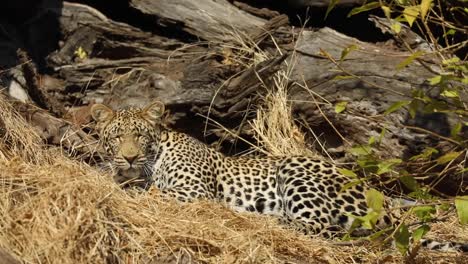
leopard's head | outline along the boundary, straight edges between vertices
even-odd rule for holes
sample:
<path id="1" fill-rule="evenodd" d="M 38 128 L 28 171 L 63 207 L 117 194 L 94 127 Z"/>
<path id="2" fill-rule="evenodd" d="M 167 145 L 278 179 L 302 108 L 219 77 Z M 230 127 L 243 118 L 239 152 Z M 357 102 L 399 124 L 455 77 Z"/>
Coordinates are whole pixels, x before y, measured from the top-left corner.
<path id="1" fill-rule="evenodd" d="M 154 159 L 156 154 L 160 138 L 161 130 L 161 121 L 164 111 L 164 103 L 156 101 L 143 108 L 133 108 L 116 111 L 102 104 L 96 104 L 91 107 L 91 115 L 96 122 L 96 126 L 102 145 L 109 156 L 109 160 L 112 168 L 121 171 L 132 171 L 144 169 L 149 169 L 151 163 Z"/>

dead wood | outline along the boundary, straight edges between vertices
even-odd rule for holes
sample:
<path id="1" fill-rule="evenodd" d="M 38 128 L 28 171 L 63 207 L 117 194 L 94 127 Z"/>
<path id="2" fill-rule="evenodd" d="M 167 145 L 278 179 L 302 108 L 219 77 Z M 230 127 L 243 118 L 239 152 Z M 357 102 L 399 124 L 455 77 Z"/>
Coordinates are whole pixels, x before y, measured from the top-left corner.
<path id="1" fill-rule="evenodd" d="M 180 0 L 164 0 L 155 2 L 148 0 L 130 0 L 131 6 L 146 14 L 153 16 L 157 19 L 158 25 L 174 27 L 178 28 L 202 39 L 214 42 L 225 41 L 231 41 L 235 38 L 235 34 L 241 33 L 249 36 L 251 32 L 264 25 L 266 21 L 243 11 L 232 5 L 227 0 L 220 0 L 216 1 L 210 0 L 188 1 Z"/>
<path id="2" fill-rule="evenodd" d="M 248 69 L 238 76 L 229 80 L 225 88 L 222 89 L 219 96 L 215 98 L 214 105 L 216 109 L 229 108 L 223 111 L 225 114 L 219 114 L 220 117 L 225 117 L 229 115 L 231 117 L 239 117 L 246 109 L 249 102 L 258 98 L 261 94 L 259 91 L 266 89 L 265 84 L 269 82 L 274 74 L 281 69 L 282 65 L 288 54 L 285 54 L 260 63 L 251 68 Z"/>
<path id="3" fill-rule="evenodd" d="M 60 77 L 67 80 L 67 86 L 56 93 L 66 105 L 72 106 L 77 102 L 86 104 L 90 102 L 105 102 L 117 107 L 124 107 L 130 105 L 145 105 L 148 101 L 158 98 L 166 103 L 169 107 L 183 105 L 198 105 L 205 106 L 209 105 L 218 87 L 237 70 L 234 66 L 221 64 L 218 58 L 222 58 L 221 47 L 215 47 L 210 52 L 204 47 L 200 45 L 188 45 L 179 41 L 143 32 L 136 28 L 123 24 L 119 24 L 108 19 L 101 18 L 78 24 L 70 13 L 75 6 L 64 5 L 65 18 L 60 17 L 62 31 L 70 36 L 59 50 L 48 57 L 48 64 L 58 72 Z M 286 16 L 278 16 L 267 22 L 263 28 L 251 28 L 252 38 L 258 43 L 262 42 L 276 29 L 287 25 L 288 20 Z M 78 46 L 87 52 L 87 58 L 81 60 L 76 57 L 76 50 Z M 80 8 L 78 17 L 90 12 L 86 17 L 91 17 L 96 12 L 92 9 Z M 236 89 L 240 90 L 245 83 L 240 82 L 236 84 L 231 81 L 227 90 Z M 260 74 L 265 79 L 279 68 L 277 67 Z M 267 67 L 259 66 L 252 67 L 256 69 L 278 66 L 284 58 Z M 253 70 L 249 70 L 249 74 L 258 82 Z M 70 93 L 70 89 L 77 91 L 77 87 L 81 87 L 77 93 Z"/>
<path id="4" fill-rule="evenodd" d="M 259 17 L 266 19 L 271 19 L 280 15 L 280 13 L 276 11 L 271 10 L 267 8 L 257 8 L 250 5 L 246 3 L 237 1 L 233 1 L 233 3 L 232 4 L 240 9 Z"/>
<path id="5" fill-rule="evenodd" d="M 292 8 L 297 8 L 295 9 L 304 8 L 318 8 L 325 9 L 330 6 L 330 2 L 334 2 L 336 8 L 341 8 L 353 6 L 360 6 L 366 2 L 363 0 L 342 0 L 338 1 L 322 0 L 287 0 L 282 2 L 285 7 Z M 241 0 L 242 2 L 246 2 L 250 4 L 258 4 L 274 6 L 277 4 L 275 0 Z"/>
<path id="6" fill-rule="evenodd" d="M 95 138 L 83 131 L 83 128 L 67 120 L 52 116 L 49 112 L 39 108 L 31 104 L 24 103 L 17 101 L 11 101 L 12 105 L 15 109 L 26 121 L 32 125 L 44 142 L 48 144 L 62 147 L 72 155 L 87 160 L 96 157 L 104 153 Z M 89 120 L 89 111 L 86 111 L 83 115 L 88 116 L 87 120 Z"/>
<path id="7" fill-rule="evenodd" d="M 24 50 L 18 49 L 17 53 L 19 62 L 20 62 L 22 72 L 22 76 L 24 76 L 25 81 L 24 86 L 27 90 L 27 93 L 34 102 L 37 105 L 44 109 L 46 109 L 55 114 L 64 113 L 64 108 L 61 102 L 54 97 L 47 94 L 51 90 L 57 87 L 53 86 L 60 86 L 60 83 L 54 85 L 54 82 L 49 80 L 54 79 L 49 76 L 45 75 L 42 77 L 38 72 L 36 66 Z"/>
<path id="8" fill-rule="evenodd" d="M 437 71 L 436 56 L 427 55 L 420 58 L 423 62 L 415 62 L 401 69 L 397 68 L 398 64 L 411 55 L 409 52 L 387 49 L 381 46 L 360 41 L 346 36 L 328 28 L 324 28 L 316 32 L 303 32 L 297 45 L 297 51 L 296 63 L 291 79 L 298 84 L 291 89 L 291 98 L 296 101 L 299 108 L 305 113 L 307 108 L 316 108 L 315 101 L 326 102 L 323 108 L 338 126 L 343 127 L 341 131 L 350 145 L 366 144 L 370 137 L 380 134 L 381 130 L 386 127 L 388 132 L 384 142 L 391 145 L 386 145 L 379 154 L 383 157 L 403 157 L 411 146 L 410 142 L 417 138 L 422 141 L 430 136 L 416 133 L 405 128 L 405 124 L 410 120 L 406 111 L 399 111 L 387 116 L 382 115 L 395 102 L 412 99 L 411 95 L 412 89 L 421 89 L 427 91 L 436 98 L 438 91 L 429 85 L 428 79 Z M 341 115 L 334 114 L 334 104 L 342 101 L 348 102 L 346 114 Z M 325 122 L 316 120 L 323 114 L 316 109 L 311 112 L 309 124 Z M 341 61 L 342 52 L 348 47 L 353 50 Z M 325 100 L 319 99 L 321 95 Z M 442 125 L 451 125 L 447 123 Z"/>

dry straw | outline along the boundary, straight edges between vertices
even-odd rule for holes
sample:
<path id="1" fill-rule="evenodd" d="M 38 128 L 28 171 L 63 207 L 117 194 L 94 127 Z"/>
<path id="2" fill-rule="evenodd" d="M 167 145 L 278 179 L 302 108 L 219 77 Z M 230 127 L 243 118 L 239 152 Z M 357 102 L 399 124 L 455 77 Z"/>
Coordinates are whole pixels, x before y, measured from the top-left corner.
<path id="1" fill-rule="evenodd" d="M 286 69 L 278 71 L 273 77 L 273 81 L 274 85 L 273 89 L 268 89 L 266 95 L 263 100 L 263 104 L 259 106 L 256 112 L 256 118 L 249 123 L 254 131 L 254 137 L 262 149 L 266 150 L 271 156 L 303 155 L 310 156 L 318 156 L 306 146 L 306 142 L 304 134 L 300 131 L 299 127 L 295 124 L 291 109 L 291 105 L 288 99 L 288 85 L 290 81 L 289 77 L 295 64 L 293 60 L 295 56 L 290 56 L 291 60 L 286 62 Z"/>

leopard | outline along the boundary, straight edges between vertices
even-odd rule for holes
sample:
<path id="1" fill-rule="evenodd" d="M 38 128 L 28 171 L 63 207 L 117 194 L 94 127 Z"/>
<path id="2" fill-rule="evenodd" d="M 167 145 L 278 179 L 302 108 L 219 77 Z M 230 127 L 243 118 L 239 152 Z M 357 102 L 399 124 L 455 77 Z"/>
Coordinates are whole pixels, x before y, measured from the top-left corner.
<path id="1" fill-rule="evenodd" d="M 104 104 L 94 104 L 91 108 L 91 115 L 95 122 L 100 141 L 109 158 L 106 162 L 112 167 L 118 183 L 128 182 L 137 179 L 142 179 L 159 190 L 163 195 L 184 202 L 189 202 L 200 199 L 214 200 L 237 212 L 248 212 L 268 215 L 279 218 L 281 222 L 307 234 L 320 235 L 330 238 L 353 229 L 354 218 L 365 216 L 372 210 L 367 206 L 366 193 L 370 188 L 365 184 L 341 173 L 339 168 L 331 163 L 319 158 L 304 156 L 266 157 L 228 156 L 189 135 L 167 128 L 163 120 L 166 105 L 156 100 L 144 107 L 130 107 L 115 111 Z M 468 245 L 451 242 L 435 243 L 429 240 L 422 240 L 423 245 L 435 249 L 446 249 L 451 248 L 462 251 L 468 251 Z M 393 222 L 390 216 L 384 215 L 378 224 L 384 226 Z"/>

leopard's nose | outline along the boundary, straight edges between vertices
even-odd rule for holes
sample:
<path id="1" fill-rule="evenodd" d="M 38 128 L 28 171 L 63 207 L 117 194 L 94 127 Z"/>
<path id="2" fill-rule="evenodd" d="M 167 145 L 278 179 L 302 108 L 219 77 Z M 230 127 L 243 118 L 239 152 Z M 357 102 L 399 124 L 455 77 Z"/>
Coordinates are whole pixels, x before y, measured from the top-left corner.
<path id="1" fill-rule="evenodd" d="M 135 161 L 138 155 L 134 155 L 130 156 L 125 156 L 124 159 L 125 157 L 125 161 L 126 159 L 128 163 L 131 164 Z"/>

